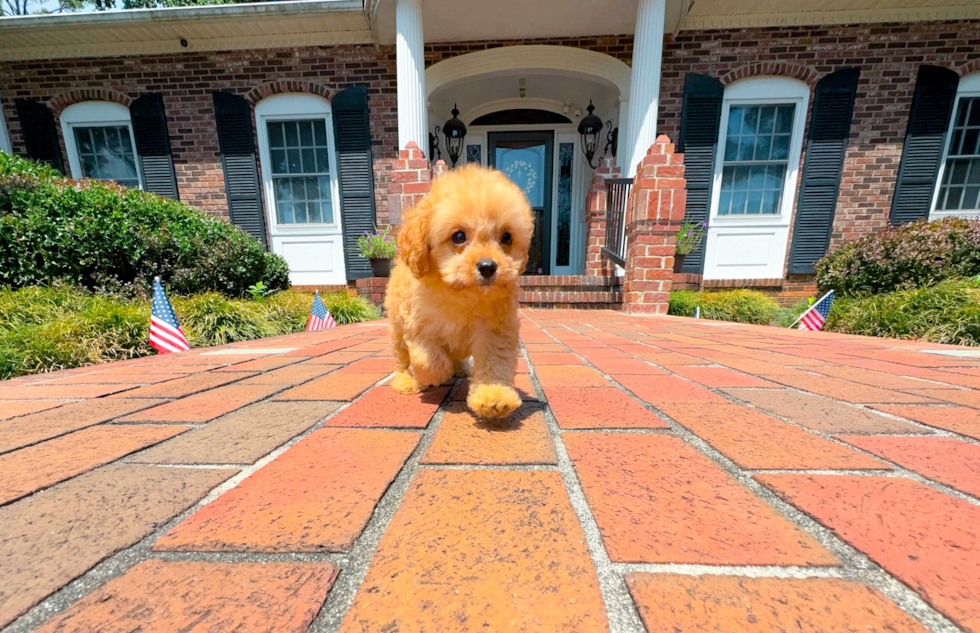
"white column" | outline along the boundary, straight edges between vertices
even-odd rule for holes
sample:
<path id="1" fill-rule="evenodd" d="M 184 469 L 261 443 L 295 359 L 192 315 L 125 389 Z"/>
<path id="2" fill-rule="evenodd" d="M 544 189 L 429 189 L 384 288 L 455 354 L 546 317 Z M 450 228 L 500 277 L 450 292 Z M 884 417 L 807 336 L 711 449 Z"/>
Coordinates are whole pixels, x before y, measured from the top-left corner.
<path id="1" fill-rule="evenodd" d="M 399 149 L 403 149 L 408 142 L 413 141 L 424 151 L 428 151 L 426 94 L 425 83 L 424 44 L 422 14 L 422 0 L 396 0 L 396 38 L 398 133 Z"/>
<path id="2" fill-rule="evenodd" d="M 656 138 L 656 129 L 660 89 L 666 0 L 639 0 L 635 28 L 629 104 L 629 119 L 627 130 L 629 141 L 629 164 L 621 166 L 626 176 L 634 176 L 636 167 Z"/>

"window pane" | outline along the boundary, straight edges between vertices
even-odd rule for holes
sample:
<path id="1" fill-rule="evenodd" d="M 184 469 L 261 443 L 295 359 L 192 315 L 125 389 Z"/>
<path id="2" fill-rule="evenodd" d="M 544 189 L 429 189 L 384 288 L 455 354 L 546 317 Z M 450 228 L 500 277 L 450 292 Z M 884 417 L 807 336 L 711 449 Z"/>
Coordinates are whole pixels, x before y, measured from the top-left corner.
<path id="1" fill-rule="evenodd" d="M 315 157 L 315 152 L 312 147 L 308 148 L 304 147 L 301 151 L 302 159 L 302 173 L 317 173 L 317 169 Z"/>
<path id="2" fill-rule="evenodd" d="M 271 166 L 272 173 L 277 174 L 288 173 L 288 165 L 285 150 L 279 149 L 272 149 L 270 152 L 272 165 Z"/>
<path id="3" fill-rule="evenodd" d="M 764 107 L 760 109 L 760 115 L 759 134 L 771 134 L 775 128 L 776 108 L 774 107 Z"/>
<path id="4" fill-rule="evenodd" d="M 270 148 L 281 148 L 284 144 L 283 130 L 282 128 L 283 124 L 279 122 L 269 122 L 267 126 Z"/>
<path id="5" fill-rule="evenodd" d="M 289 121 L 284 123 L 285 141 L 286 145 L 290 147 L 296 147 L 299 145 L 298 138 L 297 122 Z"/>
<path id="6" fill-rule="evenodd" d="M 976 98 L 972 99 L 967 99 L 967 106 L 969 110 L 969 113 L 967 117 L 968 125 L 973 126 L 980 126 L 980 99 Z"/>
<path id="7" fill-rule="evenodd" d="M 973 128 L 965 131 L 961 149 L 959 153 L 962 155 L 975 155 L 980 154 L 980 149 L 978 149 L 978 137 L 980 137 L 980 128 Z"/>
<path id="8" fill-rule="evenodd" d="M 790 105 L 788 106 L 782 106 L 778 108 L 777 118 L 776 133 L 785 134 L 791 134 L 792 130 L 793 118 L 795 110 L 795 105 Z"/>
<path id="9" fill-rule="evenodd" d="M 788 151 L 790 139 L 790 136 L 774 136 L 772 140 L 772 148 L 770 154 L 771 160 L 786 160 L 788 157 Z"/>
<path id="10" fill-rule="evenodd" d="M 304 146 L 313 146 L 313 125 L 312 121 L 302 121 L 298 123 L 300 134 L 300 143 Z"/>
<path id="11" fill-rule="evenodd" d="M 327 143 L 325 120 L 319 119 L 314 122 L 314 133 L 316 145 L 326 147 Z"/>
<path id="12" fill-rule="evenodd" d="M 571 190 L 572 176 L 572 169 L 574 153 L 572 143 L 559 143 L 558 211 L 557 226 L 557 247 L 555 259 L 557 266 L 568 266 L 570 262 L 570 241 L 572 194 Z"/>
<path id="13" fill-rule="evenodd" d="M 739 134 L 741 129 L 742 112 L 742 108 L 734 107 L 730 109 L 729 117 L 728 130 L 728 134 Z"/>
<path id="14" fill-rule="evenodd" d="M 329 163 L 327 149 L 324 145 L 324 147 L 317 147 L 315 151 L 316 153 L 316 171 L 319 173 L 329 173 Z"/>
<path id="15" fill-rule="evenodd" d="M 733 106 L 730 110 L 730 121 L 741 127 L 729 129 L 727 134 L 718 211 L 718 215 L 778 215 L 787 166 L 788 152 L 792 129 L 792 117 L 795 106 L 774 106 Z"/>
<path id="16" fill-rule="evenodd" d="M 287 152 L 288 168 L 288 172 L 293 174 L 298 173 L 302 173 L 301 157 L 299 149 L 288 149 Z"/>
<path id="17" fill-rule="evenodd" d="M 731 161 L 736 159 L 738 154 L 739 138 L 738 136 L 729 135 L 726 140 L 724 159 L 726 161 Z"/>
<path id="18" fill-rule="evenodd" d="M 83 177 L 114 182 L 127 187 L 139 187 L 139 179 L 136 159 L 128 126 L 103 126 L 97 127 L 74 128 L 76 150 Z"/>

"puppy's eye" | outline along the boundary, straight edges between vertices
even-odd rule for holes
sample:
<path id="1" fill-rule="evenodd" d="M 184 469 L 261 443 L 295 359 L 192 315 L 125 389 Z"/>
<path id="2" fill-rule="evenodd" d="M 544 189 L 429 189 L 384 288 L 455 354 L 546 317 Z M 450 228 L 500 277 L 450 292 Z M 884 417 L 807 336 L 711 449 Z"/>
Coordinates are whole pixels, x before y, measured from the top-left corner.
<path id="1" fill-rule="evenodd" d="M 512 237 L 510 233 L 506 232 L 501 236 L 501 240 L 500 240 L 503 245 L 508 245 L 508 246 L 512 244 Z"/>
<path id="2" fill-rule="evenodd" d="M 458 231 L 452 235 L 452 242 L 457 245 L 463 245 L 466 241 L 466 234 L 462 231 Z"/>

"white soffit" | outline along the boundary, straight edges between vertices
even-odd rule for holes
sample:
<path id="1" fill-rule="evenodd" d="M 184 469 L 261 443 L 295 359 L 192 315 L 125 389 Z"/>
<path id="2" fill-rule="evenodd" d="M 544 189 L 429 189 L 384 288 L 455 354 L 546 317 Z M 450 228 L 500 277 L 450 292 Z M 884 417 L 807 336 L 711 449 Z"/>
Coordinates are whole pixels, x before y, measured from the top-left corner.
<path id="1" fill-rule="evenodd" d="M 365 43 L 374 42 L 371 28 L 361 0 L 303 0 L 235 5 L 223 5 L 16 17 L 0 19 L 0 60 L 19 60 L 119 56 L 125 55 Z"/>

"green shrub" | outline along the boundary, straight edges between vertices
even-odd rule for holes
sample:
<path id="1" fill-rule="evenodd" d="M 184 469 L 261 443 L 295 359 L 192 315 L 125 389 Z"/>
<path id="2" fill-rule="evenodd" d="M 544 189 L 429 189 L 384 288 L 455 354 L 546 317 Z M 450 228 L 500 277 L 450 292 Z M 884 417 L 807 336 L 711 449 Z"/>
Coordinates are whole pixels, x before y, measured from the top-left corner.
<path id="1" fill-rule="evenodd" d="M 930 286 L 859 298 L 843 298 L 835 301 L 829 314 L 825 328 L 834 331 L 880 337 L 922 340 L 931 342 L 975 346 L 980 346 L 980 291 L 972 280 L 952 279 Z"/>
<path id="2" fill-rule="evenodd" d="M 789 308 L 785 308 L 780 310 L 773 325 L 780 327 L 788 327 L 794 324 L 800 315 L 813 305 L 817 297 L 810 298 L 802 299 Z"/>
<path id="3" fill-rule="evenodd" d="M 141 191 L 90 180 L 77 181 L 61 178 L 48 167 L 0 153 L 0 285 L 19 287 L 48 284 L 60 279 L 89 288 L 145 295 L 154 276 L 161 276 L 170 291 L 180 295 L 216 291 L 234 297 L 242 296 L 250 285 L 262 280 L 273 289 L 288 289 L 288 265 L 279 257 L 266 252 L 260 243 L 236 227 L 178 202 Z"/>
<path id="4" fill-rule="evenodd" d="M 33 286 L 16 290 L 0 286 L 0 379 L 16 376 L 152 355 L 156 352 L 148 345 L 150 303 L 147 299 L 100 295 L 64 284 L 57 284 L 49 287 Z M 313 299 L 313 294 L 287 291 L 256 300 L 230 299 L 218 293 L 210 292 L 185 298 L 170 297 L 181 326 L 193 347 L 221 344 L 303 331 Z M 376 308 L 364 299 L 339 293 L 324 296 L 323 300 L 339 324 L 374 319 L 380 316 Z"/>
<path id="5" fill-rule="evenodd" d="M 700 306 L 700 318 L 767 325 L 776 318 L 780 310 L 775 300 L 761 292 L 742 289 L 716 292 L 676 291 L 671 293 L 668 314 L 680 316 L 694 316 L 697 307 Z"/>
<path id="6" fill-rule="evenodd" d="M 925 220 L 873 233 L 838 248 L 816 264 L 817 281 L 822 291 L 834 289 L 838 297 L 857 297 L 932 285 L 947 278 L 970 277 L 980 274 L 980 221 L 952 217 L 929 222 Z"/>

